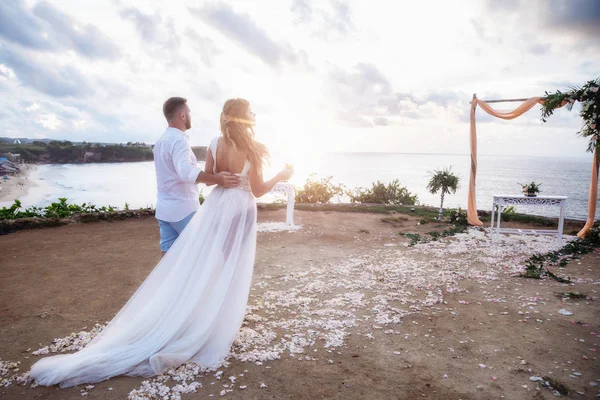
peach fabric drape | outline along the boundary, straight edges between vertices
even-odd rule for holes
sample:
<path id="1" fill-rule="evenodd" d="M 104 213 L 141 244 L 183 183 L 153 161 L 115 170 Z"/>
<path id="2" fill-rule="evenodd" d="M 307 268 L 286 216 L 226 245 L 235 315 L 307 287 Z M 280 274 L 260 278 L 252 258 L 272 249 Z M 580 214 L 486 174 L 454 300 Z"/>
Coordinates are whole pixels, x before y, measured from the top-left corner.
<path id="1" fill-rule="evenodd" d="M 590 186 L 588 204 L 588 217 L 585 225 L 582 229 L 577 235 L 579 238 L 583 238 L 587 235 L 594 224 L 597 203 L 598 195 L 598 147 L 596 146 L 595 148 L 593 160 L 591 181 Z"/>
<path id="2" fill-rule="evenodd" d="M 485 112 L 491 115 L 506 120 L 514 119 L 528 111 L 537 104 L 543 104 L 544 100 L 540 97 L 535 97 L 528 99 L 512 111 L 500 111 L 494 110 L 487 102 L 477 99 L 475 95 L 471 103 L 470 122 L 471 170 L 469 184 L 467 215 L 469 225 L 482 226 L 483 224 L 479 219 L 477 215 L 476 200 L 476 184 L 477 162 L 477 146 L 475 112 L 478 104 Z M 598 175 L 597 150 L 594 153 L 594 160 L 590 187 L 588 209 L 588 218 L 585 226 L 578 234 L 579 237 L 585 237 L 593 225 L 595 216 L 598 190 Z M 561 107 L 567 104 L 566 101 L 561 104 Z"/>
<path id="3" fill-rule="evenodd" d="M 483 224 L 479 219 L 477 215 L 476 200 L 476 182 L 477 160 L 477 145 L 476 130 L 475 111 L 478 104 L 488 114 L 499 118 L 508 120 L 516 118 L 529 110 L 539 103 L 544 101 L 539 97 L 534 97 L 527 100 L 513 111 L 496 111 L 487 103 L 474 97 L 471 103 L 470 122 L 470 136 L 471 158 L 471 170 L 469 184 L 469 189 L 467 215 L 467 219 L 469 224 L 477 226 L 482 226 Z"/>

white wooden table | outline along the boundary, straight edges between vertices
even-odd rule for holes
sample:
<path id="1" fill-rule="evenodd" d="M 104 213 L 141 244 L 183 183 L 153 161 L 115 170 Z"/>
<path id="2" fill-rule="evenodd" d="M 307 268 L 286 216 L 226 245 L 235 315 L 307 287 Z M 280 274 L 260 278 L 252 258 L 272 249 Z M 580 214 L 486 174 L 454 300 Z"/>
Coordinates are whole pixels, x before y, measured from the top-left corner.
<path id="1" fill-rule="evenodd" d="M 564 213 L 567 196 L 543 196 L 529 197 L 522 195 L 494 195 L 493 200 L 490 233 L 490 238 L 498 237 L 502 233 L 530 234 L 549 235 L 555 235 L 561 245 L 562 241 L 564 222 Z M 505 228 L 501 228 L 501 216 L 503 207 L 517 206 L 515 205 L 548 206 L 560 206 L 560 212 L 558 230 L 525 229 Z M 498 206 L 498 213 L 496 217 L 495 207 Z"/>
<path id="2" fill-rule="evenodd" d="M 295 196 L 294 185 L 284 182 L 278 182 L 275 186 L 269 193 L 276 194 L 287 194 L 286 222 L 286 225 L 290 226 L 294 226 L 293 216 L 295 201 Z"/>

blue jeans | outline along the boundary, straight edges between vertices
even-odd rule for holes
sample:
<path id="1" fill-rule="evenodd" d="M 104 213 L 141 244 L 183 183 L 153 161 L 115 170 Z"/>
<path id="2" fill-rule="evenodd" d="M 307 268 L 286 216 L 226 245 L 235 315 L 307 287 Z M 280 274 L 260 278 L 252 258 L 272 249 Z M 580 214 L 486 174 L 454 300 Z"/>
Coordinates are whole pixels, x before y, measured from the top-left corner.
<path id="1" fill-rule="evenodd" d="M 160 247 L 162 252 L 167 252 L 196 213 L 195 211 L 180 221 L 174 222 L 169 222 L 161 220 L 158 220 L 159 227 L 160 231 Z"/>

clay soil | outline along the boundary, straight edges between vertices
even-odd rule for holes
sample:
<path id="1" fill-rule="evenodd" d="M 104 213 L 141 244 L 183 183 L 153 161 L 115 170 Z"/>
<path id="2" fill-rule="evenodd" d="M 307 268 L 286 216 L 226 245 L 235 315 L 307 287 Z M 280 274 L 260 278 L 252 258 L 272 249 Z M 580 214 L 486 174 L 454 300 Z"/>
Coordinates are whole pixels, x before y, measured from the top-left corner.
<path id="1" fill-rule="evenodd" d="M 301 361 L 285 352 L 276 360 L 259 365 L 234 360 L 224 371 L 224 377 L 244 375 L 223 398 L 243 399 L 551 399 L 555 397 L 550 390 L 529 379 L 533 376 L 549 376 L 568 387 L 572 398 L 595 398 L 598 393 L 600 367 L 596 350 L 600 341 L 595 333 L 600 331 L 600 254 L 596 251 L 570 263 L 561 273 L 579 282 L 564 285 L 553 280 L 535 280 L 505 275 L 496 281 L 461 280 L 461 292 L 443 292 L 443 302 L 430 307 L 424 306 L 398 323 L 371 330 L 375 322 L 367 319 L 349 330 L 342 347 L 327 350 L 319 341 L 306 351 L 316 360 Z M 109 320 L 122 307 L 159 260 L 158 227 L 153 217 L 146 217 L 124 221 L 81 223 L 52 228 L 25 230 L 0 237 L 0 360 L 21 361 L 20 372 L 26 371 L 39 357 L 31 352 L 73 332 L 78 332 Z M 445 229 L 435 223 L 417 225 L 419 218 L 399 215 L 400 219 L 392 223 L 381 221 L 387 216 L 376 214 L 296 211 L 296 220 L 303 228 L 294 232 L 259 232 L 251 304 L 256 304 L 271 287 L 263 284 L 282 276 L 301 272 L 309 267 L 327 269 L 356 257 L 370 256 L 387 249 L 427 262 L 427 253 L 412 254 L 408 242 L 399 232 L 421 233 Z M 68 389 L 13 385 L 0 389 L 0 399 L 80 399 L 82 386 Z M 86 397 L 92 399 L 123 399 L 145 379 L 132 377 L 117 377 L 98 384 Z M 223 383 L 210 375 L 199 378 L 203 388 L 182 398 L 219 398 Z M 259 212 L 259 222 L 284 220 L 284 210 Z M 563 299 L 560 293 L 579 292 L 590 297 L 582 299 Z M 568 309 L 573 315 L 559 315 L 559 309 Z M 365 315 L 371 311 L 358 309 L 356 314 Z M 383 333 L 387 329 L 394 329 L 394 334 Z M 502 301 L 485 301 L 496 297 Z"/>

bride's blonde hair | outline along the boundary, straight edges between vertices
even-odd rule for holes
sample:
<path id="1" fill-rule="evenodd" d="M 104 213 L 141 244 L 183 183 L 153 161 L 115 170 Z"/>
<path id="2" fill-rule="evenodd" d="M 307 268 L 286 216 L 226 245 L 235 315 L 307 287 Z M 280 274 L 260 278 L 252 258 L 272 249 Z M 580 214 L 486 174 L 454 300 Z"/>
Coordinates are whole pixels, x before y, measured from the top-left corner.
<path id="1" fill-rule="evenodd" d="M 248 119 L 248 112 L 250 108 L 250 104 L 247 100 L 240 98 L 226 100 L 220 118 L 220 124 L 221 132 L 225 141 L 235 149 L 240 152 L 244 153 L 253 166 L 261 173 L 263 164 L 269 162 L 269 153 L 266 147 L 261 143 L 257 142 L 254 138 L 255 133 L 253 127 L 254 122 Z"/>

